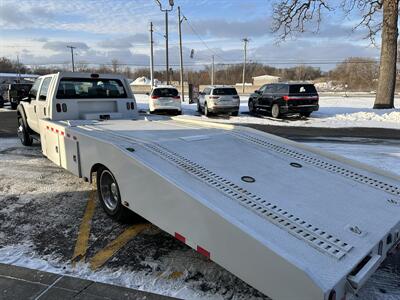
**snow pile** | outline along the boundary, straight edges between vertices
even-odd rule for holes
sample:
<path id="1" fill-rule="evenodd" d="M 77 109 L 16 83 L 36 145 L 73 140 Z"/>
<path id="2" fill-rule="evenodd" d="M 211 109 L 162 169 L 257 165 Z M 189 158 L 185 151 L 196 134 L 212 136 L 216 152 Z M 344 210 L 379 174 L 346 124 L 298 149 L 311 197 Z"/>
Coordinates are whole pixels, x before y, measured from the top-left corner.
<path id="1" fill-rule="evenodd" d="M 148 78 L 144 76 L 140 77 L 139 77 L 135 79 L 132 83 L 129 84 L 131 85 L 151 85 L 151 79 Z M 160 83 L 157 79 L 154 79 L 154 84 L 157 85 Z"/>
<path id="2" fill-rule="evenodd" d="M 139 77 L 134 80 L 131 84 L 132 85 L 149 85 L 151 84 L 151 80 L 144 76 L 143 77 Z"/>
<path id="3" fill-rule="evenodd" d="M 356 122 L 361 121 L 366 121 L 387 122 L 400 123 L 400 111 L 392 111 L 388 113 L 381 114 L 374 112 L 361 112 L 345 114 L 340 114 L 335 116 L 336 119 L 342 121 L 352 121 Z"/>

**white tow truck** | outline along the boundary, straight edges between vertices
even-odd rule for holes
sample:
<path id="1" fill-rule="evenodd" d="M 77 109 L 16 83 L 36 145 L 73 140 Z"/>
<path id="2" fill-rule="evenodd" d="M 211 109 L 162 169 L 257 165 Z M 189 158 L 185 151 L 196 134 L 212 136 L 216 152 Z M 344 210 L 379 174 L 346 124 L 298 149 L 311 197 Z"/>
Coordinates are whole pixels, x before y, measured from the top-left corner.
<path id="1" fill-rule="evenodd" d="M 18 133 L 24 145 L 30 145 L 33 138 L 40 138 L 43 154 L 55 163 L 87 181 L 97 180 L 99 200 L 108 214 L 118 219 L 126 217 L 128 212 L 133 211 L 228 270 L 252 286 L 274 299 L 342 299 L 347 293 L 356 293 L 389 254 L 398 249 L 400 238 L 400 178 L 395 175 L 294 142 L 248 128 L 195 121 L 182 117 L 139 115 L 134 97 L 126 80 L 122 76 L 64 72 L 40 77 L 34 85 L 29 97 L 18 107 Z"/>

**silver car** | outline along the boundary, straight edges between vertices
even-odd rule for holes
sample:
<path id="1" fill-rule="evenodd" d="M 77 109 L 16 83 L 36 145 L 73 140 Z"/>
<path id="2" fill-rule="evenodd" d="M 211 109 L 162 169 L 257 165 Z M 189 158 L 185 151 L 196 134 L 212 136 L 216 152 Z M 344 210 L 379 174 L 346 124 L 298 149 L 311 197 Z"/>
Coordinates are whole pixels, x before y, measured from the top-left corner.
<path id="1" fill-rule="evenodd" d="M 207 116 L 211 114 L 230 114 L 233 116 L 237 116 L 239 113 L 240 102 L 240 98 L 235 88 L 231 86 L 208 86 L 201 92 L 199 94 L 197 105 L 198 112 L 203 113 Z"/>

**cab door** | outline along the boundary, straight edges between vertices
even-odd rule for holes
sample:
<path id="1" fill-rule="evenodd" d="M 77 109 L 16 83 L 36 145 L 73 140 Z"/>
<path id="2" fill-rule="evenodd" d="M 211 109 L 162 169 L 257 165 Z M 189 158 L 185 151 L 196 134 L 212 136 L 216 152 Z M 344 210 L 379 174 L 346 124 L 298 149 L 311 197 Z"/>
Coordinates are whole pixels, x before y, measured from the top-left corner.
<path id="1" fill-rule="evenodd" d="M 257 92 L 256 90 L 256 94 L 253 95 L 257 96 L 255 98 L 255 105 L 258 107 L 262 106 L 262 96 L 267 86 L 268 85 L 262 85 L 260 89 L 259 88 Z"/>
<path id="2" fill-rule="evenodd" d="M 36 114 L 38 125 L 40 121 L 40 119 L 43 119 L 48 118 L 49 112 L 49 104 L 48 106 L 49 100 L 49 89 L 52 78 L 53 77 L 44 77 L 44 78 L 41 85 L 37 99 L 36 110 Z"/>
<path id="3" fill-rule="evenodd" d="M 273 95 L 273 85 L 269 84 L 268 86 L 267 84 L 260 98 L 260 106 L 263 108 L 267 108 L 271 106 L 272 99 Z"/>
<path id="4" fill-rule="evenodd" d="M 39 132 L 39 126 L 37 116 L 37 104 L 38 100 L 37 99 L 39 90 L 42 80 L 42 78 L 38 78 L 35 82 L 31 89 L 29 93 L 29 98 L 32 100 L 29 102 L 24 102 L 23 105 L 26 114 L 28 125 L 33 131 L 38 132 Z"/>

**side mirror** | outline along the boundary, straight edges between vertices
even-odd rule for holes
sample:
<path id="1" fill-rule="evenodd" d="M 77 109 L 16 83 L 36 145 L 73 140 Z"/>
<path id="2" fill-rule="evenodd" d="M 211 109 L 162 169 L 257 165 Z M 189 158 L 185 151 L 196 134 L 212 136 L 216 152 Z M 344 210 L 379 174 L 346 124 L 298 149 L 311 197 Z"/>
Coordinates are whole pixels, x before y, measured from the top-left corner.
<path id="1" fill-rule="evenodd" d="M 255 90 L 254 93 L 260 94 L 260 91 L 259 90 Z"/>

